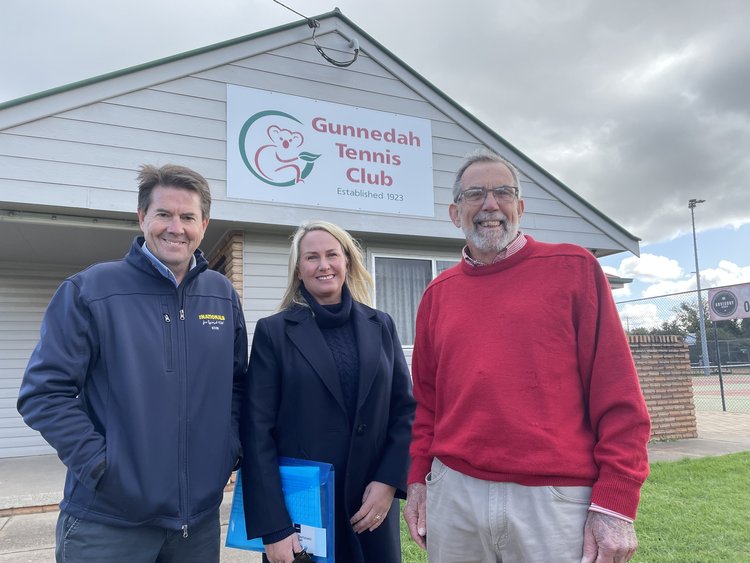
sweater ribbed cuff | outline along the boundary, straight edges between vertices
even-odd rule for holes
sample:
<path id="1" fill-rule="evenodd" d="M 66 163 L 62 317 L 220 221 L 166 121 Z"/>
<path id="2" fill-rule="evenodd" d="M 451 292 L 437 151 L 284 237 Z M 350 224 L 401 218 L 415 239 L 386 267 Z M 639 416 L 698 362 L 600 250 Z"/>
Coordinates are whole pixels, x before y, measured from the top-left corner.
<path id="1" fill-rule="evenodd" d="M 431 457 L 412 457 L 412 459 L 407 480 L 407 484 L 420 483 L 425 483 L 427 474 L 430 472 L 433 458 Z"/>
<path id="2" fill-rule="evenodd" d="M 604 473 L 600 473 L 599 477 L 592 487 L 592 492 L 591 503 L 611 511 L 618 513 L 634 520 L 636 517 L 642 483 L 619 475 Z"/>

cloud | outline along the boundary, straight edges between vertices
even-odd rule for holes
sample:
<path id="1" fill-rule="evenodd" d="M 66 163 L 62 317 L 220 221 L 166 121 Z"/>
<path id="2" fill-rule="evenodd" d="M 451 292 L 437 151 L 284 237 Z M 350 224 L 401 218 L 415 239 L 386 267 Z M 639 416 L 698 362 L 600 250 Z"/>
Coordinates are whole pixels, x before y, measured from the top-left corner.
<path id="1" fill-rule="evenodd" d="M 508 76 L 510 87 L 496 90 L 491 72 L 477 78 L 478 69 L 470 62 L 459 71 L 465 88 L 478 90 L 469 97 L 482 101 L 475 105 L 490 112 L 488 124 L 611 218 L 647 243 L 666 240 L 691 230 L 687 201 L 691 198 L 707 199 L 695 224 L 698 231 L 728 224 L 740 225 L 750 222 L 750 191 L 744 187 L 750 172 L 750 82 L 747 78 L 746 62 L 750 57 L 750 37 L 736 16 L 748 9 L 742 2 L 720 1 L 717 10 L 707 10 L 694 0 L 681 3 L 679 19 L 668 4 L 627 3 L 629 11 L 593 2 L 576 2 L 573 16 L 558 27 L 565 28 L 566 41 L 558 41 L 560 32 L 543 16 L 538 24 L 522 25 L 506 36 L 525 54 L 514 63 L 496 52 L 504 76 Z M 527 45 L 539 35 L 547 35 L 549 47 L 541 54 L 539 45 Z"/>
<path id="2" fill-rule="evenodd" d="M 619 311 L 621 320 L 625 329 L 629 331 L 634 329 L 641 328 L 650 329 L 660 326 L 665 319 L 660 316 L 656 303 L 630 303 L 624 305 Z"/>
<path id="3" fill-rule="evenodd" d="M 718 268 L 701 270 L 701 283 L 702 287 L 711 288 L 737 284 L 750 283 L 750 266 L 741 267 L 729 261 L 721 260 L 719 264 Z"/>
<path id="4" fill-rule="evenodd" d="M 632 290 L 630 284 L 626 284 L 621 288 L 611 290 L 615 299 L 623 300 L 623 299 L 628 297 L 632 294 Z M 606 273 L 617 277 L 621 277 L 618 272 L 617 268 L 607 265 L 602 265 L 602 270 Z"/>
<path id="5" fill-rule="evenodd" d="M 692 291 L 696 290 L 695 278 L 675 281 L 664 281 L 652 284 L 645 288 L 642 293 L 642 298 L 658 297 Z"/>
<path id="6" fill-rule="evenodd" d="M 633 278 L 643 282 L 658 282 L 664 280 L 676 280 L 683 276 L 684 272 L 677 261 L 664 256 L 658 256 L 653 254 L 645 253 L 638 257 L 629 257 L 622 260 L 616 272 L 619 276 L 627 278 Z"/>
<path id="7" fill-rule="evenodd" d="M 701 288 L 705 289 L 745 283 L 750 283 L 750 266 L 741 267 L 729 261 L 721 260 L 717 268 L 701 269 Z M 642 293 L 644 298 L 684 292 L 695 291 L 697 287 L 695 275 L 676 280 L 665 280 L 649 285 Z"/>
<path id="8" fill-rule="evenodd" d="M 624 300 L 632 295 L 632 290 L 631 285 L 627 284 L 620 288 L 612 290 L 613 297 L 617 300 Z"/>

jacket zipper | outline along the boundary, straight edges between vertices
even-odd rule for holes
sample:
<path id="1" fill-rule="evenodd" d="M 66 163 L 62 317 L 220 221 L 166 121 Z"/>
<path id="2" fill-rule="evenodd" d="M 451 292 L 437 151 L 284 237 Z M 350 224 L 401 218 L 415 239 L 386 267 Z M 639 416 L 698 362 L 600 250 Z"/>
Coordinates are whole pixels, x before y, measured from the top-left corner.
<path id="1" fill-rule="evenodd" d="M 182 403 L 184 411 L 181 419 L 183 427 L 183 434 L 182 438 L 183 446 L 183 484 L 184 522 L 181 528 L 183 538 L 188 538 L 188 528 L 189 510 L 190 504 L 189 499 L 188 450 L 189 436 L 188 420 L 189 388 L 187 379 L 188 377 L 187 354 L 185 315 L 185 308 L 184 303 L 186 282 L 177 287 L 179 310 L 179 327 L 178 336 L 181 342 L 176 343 L 182 351 L 180 355 L 182 366 L 182 374 L 181 379 L 183 387 L 183 398 Z"/>
<path id="2" fill-rule="evenodd" d="M 178 367 L 181 371 L 182 397 L 181 405 L 183 410 L 181 418 L 182 427 L 181 433 L 183 469 L 180 477 L 182 494 L 182 509 L 184 522 L 181 527 L 183 539 L 188 537 L 189 506 L 188 445 L 188 398 L 189 394 L 188 389 L 187 343 L 186 326 L 184 322 L 186 318 L 185 311 L 185 289 L 199 273 L 191 269 L 176 289 L 179 320 L 176 333 L 176 343 L 178 347 Z"/>
<path id="3" fill-rule="evenodd" d="M 171 325 L 172 320 L 169 311 L 169 305 L 165 299 L 162 303 L 162 315 L 164 323 L 163 329 L 165 346 L 164 353 L 164 364 L 165 368 L 168 372 L 172 372 L 174 370 L 173 359 L 173 329 Z"/>

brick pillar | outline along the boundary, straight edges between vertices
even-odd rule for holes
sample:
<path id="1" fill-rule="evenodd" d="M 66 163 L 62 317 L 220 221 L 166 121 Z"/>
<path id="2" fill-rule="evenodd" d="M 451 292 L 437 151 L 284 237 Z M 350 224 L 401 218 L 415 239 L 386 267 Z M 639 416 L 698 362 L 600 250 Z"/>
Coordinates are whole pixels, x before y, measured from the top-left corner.
<path id="1" fill-rule="evenodd" d="M 652 423 L 651 440 L 668 440 L 698 437 L 693 397 L 692 376 L 687 346 L 682 337 L 674 335 L 630 335 L 628 338 L 643 392 Z"/>
<path id="2" fill-rule="evenodd" d="M 244 234 L 239 231 L 233 231 L 227 233 L 216 247 L 214 252 L 208 258 L 210 268 L 218 271 L 227 277 L 235 288 L 241 299 L 243 298 L 244 276 L 244 258 L 243 254 L 244 244 Z"/>

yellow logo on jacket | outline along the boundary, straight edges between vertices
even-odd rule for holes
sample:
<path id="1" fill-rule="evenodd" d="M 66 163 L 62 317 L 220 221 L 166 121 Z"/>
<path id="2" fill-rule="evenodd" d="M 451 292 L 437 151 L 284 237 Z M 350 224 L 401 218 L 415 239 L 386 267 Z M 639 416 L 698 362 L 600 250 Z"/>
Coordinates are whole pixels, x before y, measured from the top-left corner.
<path id="1" fill-rule="evenodd" d="M 225 320 L 225 316 L 220 314 L 203 313 L 198 315 L 199 320 L 201 320 L 203 326 L 209 326 L 211 330 L 220 330 L 220 327 L 224 324 Z"/>

